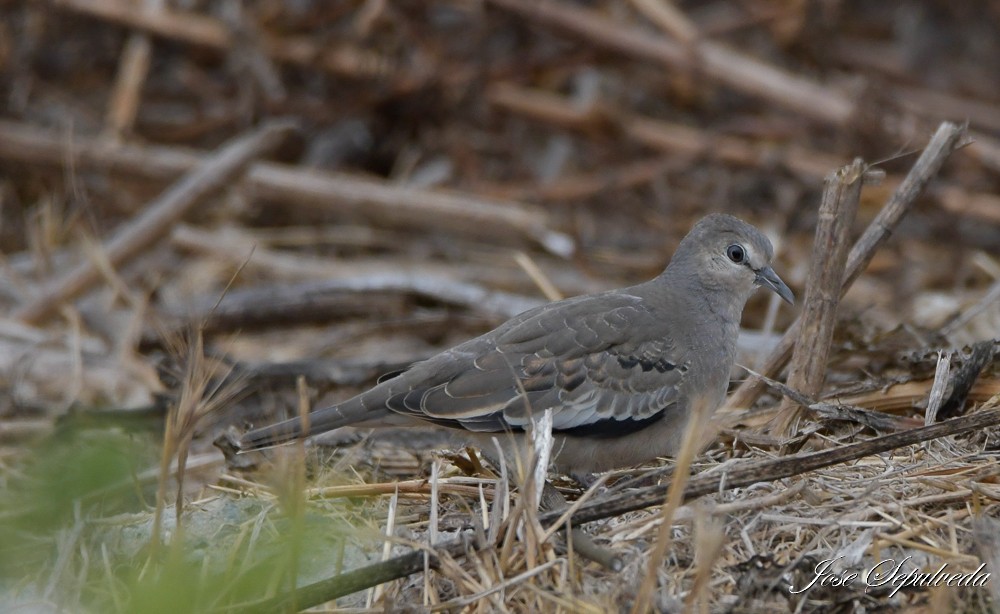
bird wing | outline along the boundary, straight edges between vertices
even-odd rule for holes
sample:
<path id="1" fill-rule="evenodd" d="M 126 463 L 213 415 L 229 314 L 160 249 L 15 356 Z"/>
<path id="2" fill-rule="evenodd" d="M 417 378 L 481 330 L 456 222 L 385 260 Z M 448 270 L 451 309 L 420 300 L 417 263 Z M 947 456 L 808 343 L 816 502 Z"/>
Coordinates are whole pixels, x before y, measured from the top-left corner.
<path id="1" fill-rule="evenodd" d="M 531 414 L 553 409 L 553 430 L 598 436 L 638 428 L 660 417 L 664 409 L 679 400 L 679 388 L 689 367 L 657 315 L 640 297 L 619 292 L 573 299 L 528 311 L 485 336 L 474 339 L 417 365 L 394 381 L 400 382 L 385 402 L 390 410 L 440 424 L 484 432 L 519 430 L 529 425 Z"/>

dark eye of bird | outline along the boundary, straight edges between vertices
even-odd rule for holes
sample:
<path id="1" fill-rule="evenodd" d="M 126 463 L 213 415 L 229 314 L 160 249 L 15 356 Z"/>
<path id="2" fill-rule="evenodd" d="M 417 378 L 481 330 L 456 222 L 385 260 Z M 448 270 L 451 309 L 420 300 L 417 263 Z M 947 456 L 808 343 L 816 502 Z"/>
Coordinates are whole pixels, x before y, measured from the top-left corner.
<path id="1" fill-rule="evenodd" d="M 745 261 L 746 255 L 744 248 L 736 243 L 728 247 L 726 251 L 727 256 L 733 263 L 741 264 Z"/>

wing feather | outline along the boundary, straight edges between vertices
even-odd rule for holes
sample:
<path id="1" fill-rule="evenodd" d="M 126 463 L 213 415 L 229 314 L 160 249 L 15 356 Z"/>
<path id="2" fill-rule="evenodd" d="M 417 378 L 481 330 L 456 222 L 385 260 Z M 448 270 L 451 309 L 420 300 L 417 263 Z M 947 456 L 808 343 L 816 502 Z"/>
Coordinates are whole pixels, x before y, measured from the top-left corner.
<path id="1" fill-rule="evenodd" d="M 679 400 L 679 391 L 686 372 L 686 356 L 680 355 L 657 314 L 648 309 L 638 297 L 617 293 L 574 299 L 532 310 L 514 319 L 494 331 L 417 365 L 410 371 L 386 383 L 394 388 L 387 406 L 394 411 L 469 430 L 491 432 L 526 428 L 532 413 L 552 409 L 554 430 L 567 430 L 596 425 L 604 420 L 644 422 Z M 636 341 L 635 331 L 645 331 L 648 340 Z"/>

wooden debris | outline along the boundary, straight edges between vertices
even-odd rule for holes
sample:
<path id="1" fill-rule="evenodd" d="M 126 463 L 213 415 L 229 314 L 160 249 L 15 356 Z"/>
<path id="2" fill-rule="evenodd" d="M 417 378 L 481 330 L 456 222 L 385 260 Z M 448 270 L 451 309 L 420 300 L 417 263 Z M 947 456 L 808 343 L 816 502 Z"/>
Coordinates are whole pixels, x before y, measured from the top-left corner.
<path id="1" fill-rule="evenodd" d="M 941 125 L 907 176 L 852 248 L 848 256 L 845 276 L 841 286 L 841 295 L 845 294 L 857 278 L 872 260 L 877 249 L 886 241 L 913 203 L 918 195 L 937 172 L 951 153 L 964 146 L 965 128 L 946 122 Z M 790 357 L 793 346 L 801 331 L 801 320 L 797 320 L 787 330 L 778 346 L 769 356 L 760 370 L 763 375 L 774 377 Z M 748 407 L 761 392 L 762 384 L 748 379 L 727 400 L 726 407 Z"/>
<path id="2" fill-rule="evenodd" d="M 281 121 L 268 124 L 253 132 L 233 140 L 203 164 L 184 177 L 149 205 L 142 215 L 115 233 L 103 247 L 100 256 L 111 267 L 118 267 L 125 261 L 150 248 L 169 233 L 170 227 L 209 194 L 225 186 L 255 158 L 278 145 L 294 128 L 293 124 Z M 53 314 L 61 304 L 78 296 L 99 280 L 101 271 L 98 263 L 90 261 L 81 264 L 62 277 L 53 281 L 37 296 L 16 311 L 12 317 L 34 325 Z"/>

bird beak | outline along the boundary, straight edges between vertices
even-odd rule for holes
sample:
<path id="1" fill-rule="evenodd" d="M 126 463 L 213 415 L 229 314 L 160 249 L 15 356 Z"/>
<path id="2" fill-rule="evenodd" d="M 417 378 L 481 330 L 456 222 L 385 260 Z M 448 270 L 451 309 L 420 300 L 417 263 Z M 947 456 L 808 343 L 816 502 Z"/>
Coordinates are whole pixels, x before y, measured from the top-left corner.
<path id="1" fill-rule="evenodd" d="M 781 279 L 769 265 L 757 271 L 755 282 L 758 286 L 765 287 L 775 292 L 778 296 L 791 305 L 794 305 L 794 295 L 790 289 Z"/>

